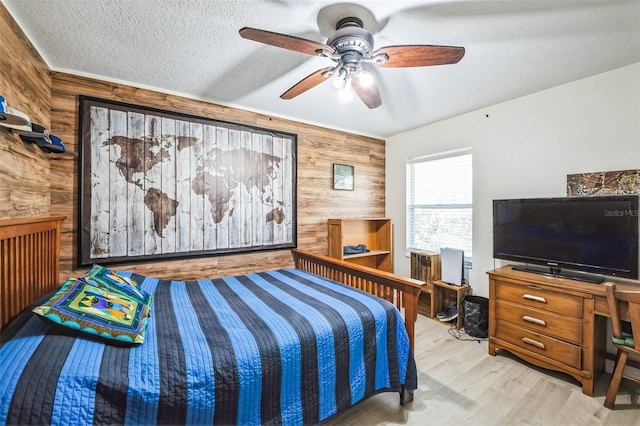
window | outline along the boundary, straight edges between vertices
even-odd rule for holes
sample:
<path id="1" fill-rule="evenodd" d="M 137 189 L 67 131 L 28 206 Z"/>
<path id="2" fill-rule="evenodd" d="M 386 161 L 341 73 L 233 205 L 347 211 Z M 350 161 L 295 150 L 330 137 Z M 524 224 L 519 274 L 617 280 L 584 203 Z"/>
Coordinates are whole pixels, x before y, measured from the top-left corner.
<path id="1" fill-rule="evenodd" d="M 407 256 L 413 251 L 431 251 L 438 252 L 444 247 L 464 249 L 465 259 L 469 264 L 472 256 L 472 156 L 470 148 L 460 151 L 450 152 L 437 155 L 410 159 L 407 164 Z"/>

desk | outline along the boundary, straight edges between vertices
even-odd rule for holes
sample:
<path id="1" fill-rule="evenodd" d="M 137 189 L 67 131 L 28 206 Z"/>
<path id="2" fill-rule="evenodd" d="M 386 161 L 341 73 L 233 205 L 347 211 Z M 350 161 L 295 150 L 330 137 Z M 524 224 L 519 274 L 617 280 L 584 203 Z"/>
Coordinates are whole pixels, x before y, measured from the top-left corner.
<path id="1" fill-rule="evenodd" d="M 607 319 L 610 315 L 603 285 L 513 270 L 509 265 L 489 272 L 489 354 L 496 356 L 496 349 L 504 349 L 535 365 L 569 374 L 581 382 L 583 394 L 592 395 L 594 383 L 599 373 L 603 371 L 606 357 L 606 343 Z M 618 288 L 640 289 L 640 285 L 616 282 Z M 623 305 L 622 316 L 628 318 L 628 310 Z"/>

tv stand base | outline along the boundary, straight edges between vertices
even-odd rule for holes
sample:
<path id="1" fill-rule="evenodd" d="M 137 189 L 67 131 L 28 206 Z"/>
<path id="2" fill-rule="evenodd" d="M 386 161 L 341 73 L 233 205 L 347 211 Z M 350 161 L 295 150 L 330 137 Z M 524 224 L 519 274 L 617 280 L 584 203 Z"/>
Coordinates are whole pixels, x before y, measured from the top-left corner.
<path id="1" fill-rule="evenodd" d="M 512 270 L 534 273 L 552 277 L 555 277 L 569 279 L 595 284 L 599 284 L 605 281 L 605 277 L 595 274 L 591 274 L 551 267 L 536 266 L 526 264 L 528 265 L 516 265 L 512 266 Z"/>

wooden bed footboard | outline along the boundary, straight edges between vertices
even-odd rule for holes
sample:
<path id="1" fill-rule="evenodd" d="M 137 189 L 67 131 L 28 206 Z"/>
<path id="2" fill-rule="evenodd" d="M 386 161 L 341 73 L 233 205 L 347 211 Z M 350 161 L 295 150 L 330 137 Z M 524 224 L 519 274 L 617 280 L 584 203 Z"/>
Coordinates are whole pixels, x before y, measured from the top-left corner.
<path id="1" fill-rule="evenodd" d="M 59 287 L 61 224 L 64 216 L 0 220 L 0 330 L 23 310 L 40 297 Z"/>
<path id="2" fill-rule="evenodd" d="M 337 281 L 349 286 L 357 288 L 385 299 L 394 304 L 404 315 L 404 322 L 410 341 L 412 352 L 414 348 L 414 328 L 418 312 L 418 302 L 422 286 L 426 282 L 347 262 L 326 256 L 293 248 L 292 252 L 296 268 L 308 272 Z"/>

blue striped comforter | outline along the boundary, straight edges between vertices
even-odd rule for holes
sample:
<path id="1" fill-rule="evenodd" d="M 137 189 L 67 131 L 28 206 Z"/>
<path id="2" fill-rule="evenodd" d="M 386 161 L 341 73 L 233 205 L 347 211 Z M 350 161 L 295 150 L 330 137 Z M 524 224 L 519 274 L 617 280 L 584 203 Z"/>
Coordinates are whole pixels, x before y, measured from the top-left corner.
<path id="1" fill-rule="evenodd" d="M 115 347 L 94 341 L 59 334 L 46 323 L 32 316 L 16 334 L 0 348 L 0 424 L 48 424 L 71 425 L 106 424 L 313 424 L 345 410 L 365 398 L 383 391 L 414 390 L 417 384 L 416 368 L 400 313 L 388 302 L 350 287 L 295 269 L 285 270 L 194 282 L 167 281 L 131 274 L 155 298 L 144 344 L 130 348 Z"/>

